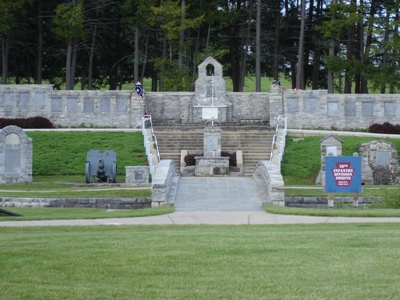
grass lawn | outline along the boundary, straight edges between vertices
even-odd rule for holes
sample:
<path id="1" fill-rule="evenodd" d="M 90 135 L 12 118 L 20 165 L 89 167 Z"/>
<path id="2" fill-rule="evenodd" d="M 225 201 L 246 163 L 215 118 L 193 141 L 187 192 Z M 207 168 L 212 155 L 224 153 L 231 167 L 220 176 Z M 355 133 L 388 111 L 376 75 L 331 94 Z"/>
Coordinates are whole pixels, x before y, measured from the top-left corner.
<path id="1" fill-rule="evenodd" d="M 85 227 L 42 227 L 0 228 L 0 281 L 1 299 L 217 299 L 396 299 L 400 293 L 399 251 L 400 243 L 400 224 L 322 224 L 316 225 L 220 226 L 105 226 Z"/>

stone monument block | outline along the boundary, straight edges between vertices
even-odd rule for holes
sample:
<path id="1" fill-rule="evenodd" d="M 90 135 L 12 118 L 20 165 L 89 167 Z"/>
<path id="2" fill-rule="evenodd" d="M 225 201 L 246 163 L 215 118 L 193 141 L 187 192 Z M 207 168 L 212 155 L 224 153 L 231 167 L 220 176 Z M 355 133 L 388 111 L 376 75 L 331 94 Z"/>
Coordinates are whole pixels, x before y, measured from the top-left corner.
<path id="1" fill-rule="evenodd" d="M 321 169 L 317 178 L 316 183 L 317 184 L 325 185 L 325 171 L 326 167 L 325 164 L 325 160 L 326 156 L 341 156 L 342 154 L 342 143 L 344 142 L 337 137 L 333 135 L 329 135 L 320 140 L 321 163 Z"/>
<path id="2" fill-rule="evenodd" d="M 28 137 L 22 129 L 16 126 L 8 126 L 0 130 L 0 184 L 15 183 L 28 183 L 32 182 L 32 139 Z"/>
<path id="3" fill-rule="evenodd" d="M 392 184 L 396 182 L 399 166 L 397 150 L 395 146 L 392 143 L 384 141 L 373 141 L 366 143 L 362 144 L 358 150 L 358 151 L 363 157 L 365 162 L 363 165 L 363 176 L 368 176 L 368 178 L 372 178 L 372 182 L 368 181 L 364 183 L 381 184 Z"/>

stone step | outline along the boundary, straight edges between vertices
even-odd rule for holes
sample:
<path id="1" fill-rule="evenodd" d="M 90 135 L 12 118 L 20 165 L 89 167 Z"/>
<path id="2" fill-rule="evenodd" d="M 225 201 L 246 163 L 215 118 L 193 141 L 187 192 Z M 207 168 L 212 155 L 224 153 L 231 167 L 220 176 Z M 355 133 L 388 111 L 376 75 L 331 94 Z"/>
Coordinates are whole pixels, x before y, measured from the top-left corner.
<path id="1" fill-rule="evenodd" d="M 235 128 L 231 127 L 229 131 L 223 131 L 221 135 L 221 147 L 224 152 L 233 153 L 241 149 L 243 156 L 244 176 L 251 176 L 254 169 L 258 162 L 262 160 L 269 160 L 272 141 L 272 137 L 275 132 L 270 130 L 246 130 L 237 127 Z M 177 127 L 161 130 L 155 129 L 155 134 L 157 138 L 161 159 L 173 159 L 178 175 L 180 172 L 180 156 L 181 150 L 189 150 L 193 153 L 197 153 L 201 155 L 203 151 L 204 136 L 204 128 L 196 129 L 195 130 L 186 128 L 186 130 L 180 131 Z"/>

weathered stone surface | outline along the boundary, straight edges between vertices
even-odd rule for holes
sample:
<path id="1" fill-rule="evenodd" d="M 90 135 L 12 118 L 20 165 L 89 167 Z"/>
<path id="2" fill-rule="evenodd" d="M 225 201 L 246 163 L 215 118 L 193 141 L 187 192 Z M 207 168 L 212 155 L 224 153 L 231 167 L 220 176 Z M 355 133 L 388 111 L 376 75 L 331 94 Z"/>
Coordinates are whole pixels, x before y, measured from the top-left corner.
<path id="1" fill-rule="evenodd" d="M 363 177 L 373 180 L 372 184 L 392 184 L 396 182 L 397 175 L 399 170 L 399 166 L 397 150 L 393 144 L 389 142 L 383 141 L 370 141 L 372 142 L 365 143 L 361 145 L 358 151 L 363 158 Z M 364 183 L 370 183 L 369 181 Z"/>
<path id="2" fill-rule="evenodd" d="M 0 207 L 68 207 L 91 208 L 114 209 L 130 209 L 151 208 L 151 198 L 81 198 L 33 198 L 11 197 L 0 197 Z"/>
<path id="3" fill-rule="evenodd" d="M 281 206 L 285 206 L 284 199 L 285 201 L 284 190 L 284 183 L 283 178 L 277 165 L 269 161 L 260 161 L 257 165 L 253 173 L 253 176 L 256 181 L 259 194 L 263 196 L 263 203 L 270 203 Z"/>
<path id="4" fill-rule="evenodd" d="M 7 126 L 0 130 L 0 184 L 24 183 L 28 183 L 32 182 L 32 139 L 28 137 L 22 129 L 16 126 Z"/>

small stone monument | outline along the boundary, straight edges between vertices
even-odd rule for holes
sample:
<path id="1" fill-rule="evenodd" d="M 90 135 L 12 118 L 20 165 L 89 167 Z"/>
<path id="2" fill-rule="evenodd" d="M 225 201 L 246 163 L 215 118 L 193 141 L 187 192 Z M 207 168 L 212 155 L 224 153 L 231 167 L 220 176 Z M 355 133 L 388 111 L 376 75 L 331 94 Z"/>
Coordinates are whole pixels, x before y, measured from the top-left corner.
<path id="1" fill-rule="evenodd" d="M 392 143 L 384 141 L 372 141 L 367 143 L 362 144 L 358 150 L 363 158 L 363 181 L 367 184 L 392 184 L 396 182 L 399 167 L 398 156 L 396 148 Z"/>
<path id="2" fill-rule="evenodd" d="M 195 157 L 196 162 L 195 171 L 195 176 L 208 176 L 229 175 L 229 157 L 221 157 L 221 136 L 222 130 L 218 127 L 212 125 L 211 127 L 206 127 L 204 130 L 204 144 L 203 148 L 204 154 L 200 157 Z"/>
<path id="3" fill-rule="evenodd" d="M 8 126 L 0 130 L 0 184 L 25 183 L 32 183 L 32 141 L 20 127 L 14 126 Z"/>
<path id="4" fill-rule="evenodd" d="M 317 184 L 325 185 L 325 157 L 328 156 L 341 156 L 342 154 L 342 145 L 343 141 L 333 135 L 329 135 L 320 140 L 321 163 L 321 169 L 317 178 L 316 183 Z"/>

